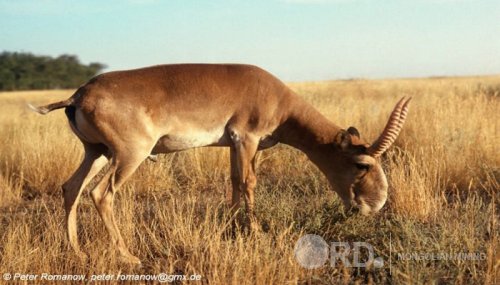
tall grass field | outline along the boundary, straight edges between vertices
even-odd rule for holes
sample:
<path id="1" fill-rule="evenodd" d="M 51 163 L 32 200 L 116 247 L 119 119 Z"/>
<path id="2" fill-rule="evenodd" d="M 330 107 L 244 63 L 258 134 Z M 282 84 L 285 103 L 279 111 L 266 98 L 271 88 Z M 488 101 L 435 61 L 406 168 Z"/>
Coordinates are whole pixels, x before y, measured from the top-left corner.
<path id="1" fill-rule="evenodd" d="M 27 102 L 39 105 L 68 98 L 75 90 L 16 92 L 0 92 L 0 274 L 26 274 L 39 275 L 36 282 L 42 283 L 41 274 L 83 274 L 88 282 L 96 275 L 157 275 L 161 273 L 190 276 L 200 274 L 201 280 L 170 280 L 178 284 L 499 284 L 500 250 L 499 236 L 500 120 L 500 76 L 486 77 L 409 79 L 393 80 L 357 80 L 291 83 L 290 87 L 343 129 L 354 125 L 368 141 L 374 140 L 381 132 L 395 103 L 404 95 L 413 98 L 404 128 L 395 144 L 381 159 L 389 184 L 389 199 L 381 212 L 372 217 L 345 214 L 340 200 L 319 171 L 300 151 L 282 145 L 260 152 L 257 163 L 256 214 L 263 231 L 255 233 L 246 232 L 243 210 L 232 216 L 227 206 L 231 190 L 229 171 L 229 150 L 224 148 L 202 148 L 160 156 L 157 162 L 146 160 L 118 193 L 115 203 L 115 214 L 122 233 L 132 253 L 142 260 L 142 266 L 124 265 L 110 245 L 109 237 L 88 193 L 84 191 L 78 213 L 78 234 L 82 248 L 90 257 L 84 262 L 70 249 L 66 236 L 61 186 L 75 170 L 83 158 L 83 147 L 71 130 L 62 109 L 44 116 L 31 112 L 26 106 Z M 309 270 L 296 259 L 296 241 L 309 234 L 319 235 L 329 246 L 328 258 L 323 265 Z M 370 244 L 379 263 L 368 263 L 364 266 L 352 266 L 334 258 L 333 242 Z M 355 251 L 346 253 L 347 260 L 353 260 Z"/>

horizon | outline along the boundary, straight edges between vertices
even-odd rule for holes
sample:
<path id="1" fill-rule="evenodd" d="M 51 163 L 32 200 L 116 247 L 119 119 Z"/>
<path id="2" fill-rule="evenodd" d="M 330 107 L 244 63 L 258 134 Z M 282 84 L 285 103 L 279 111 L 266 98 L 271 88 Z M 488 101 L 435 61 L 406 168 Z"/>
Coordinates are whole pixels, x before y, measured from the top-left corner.
<path id="1" fill-rule="evenodd" d="M 108 65 L 104 72 L 173 63 L 242 63 L 260 66 L 287 82 L 363 79 L 399 79 L 445 77 L 495 76 L 500 74 L 500 58 L 497 54 L 500 49 L 500 24 L 500 2 L 492 0 L 423 0 L 415 1 L 389 0 L 376 2 L 369 0 L 283 0 L 246 2 L 217 0 L 206 3 L 191 1 L 132 0 L 99 2 L 95 1 L 77 2 L 58 0 L 31 1 L 23 0 L 13 2 L 0 0 L 0 36 L 3 40 L 0 51 L 27 52 L 37 55 L 57 56 L 63 54 L 77 55 L 82 63 L 99 62 Z"/>

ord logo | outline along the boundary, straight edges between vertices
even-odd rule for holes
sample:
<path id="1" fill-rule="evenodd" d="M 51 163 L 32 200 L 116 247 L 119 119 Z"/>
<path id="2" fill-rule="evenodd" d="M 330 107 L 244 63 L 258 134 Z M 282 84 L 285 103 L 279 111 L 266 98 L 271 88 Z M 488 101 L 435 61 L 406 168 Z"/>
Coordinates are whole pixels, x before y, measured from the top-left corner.
<path id="1" fill-rule="evenodd" d="M 295 246 L 294 252 L 297 262 L 303 267 L 307 269 L 315 269 L 324 266 L 327 260 L 330 259 L 330 265 L 333 267 L 340 263 L 346 267 L 368 267 L 372 266 L 376 268 L 381 268 L 384 264 L 383 258 L 379 257 L 375 257 L 373 247 L 371 244 L 364 242 L 352 242 L 352 246 L 350 242 L 331 242 L 330 245 L 319 235 L 307 234 L 299 239 Z"/>

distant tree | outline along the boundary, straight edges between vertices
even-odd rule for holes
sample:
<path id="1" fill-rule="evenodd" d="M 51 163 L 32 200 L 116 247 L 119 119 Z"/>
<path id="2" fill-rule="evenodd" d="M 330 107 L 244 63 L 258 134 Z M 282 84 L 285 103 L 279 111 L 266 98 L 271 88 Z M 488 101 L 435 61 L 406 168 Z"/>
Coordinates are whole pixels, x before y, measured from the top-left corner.
<path id="1" fill-rule="evenodd" d="M 0 55 L 0 90 L 19 90 L 76 88 L 103 70 L 106 66 L 101 63 L 91 63 L 87 65 L 81 64 L 76 56 L 64 54 L 55 58 L 44 56 L 37 56 L 30 53 L 2 52 Z"/>

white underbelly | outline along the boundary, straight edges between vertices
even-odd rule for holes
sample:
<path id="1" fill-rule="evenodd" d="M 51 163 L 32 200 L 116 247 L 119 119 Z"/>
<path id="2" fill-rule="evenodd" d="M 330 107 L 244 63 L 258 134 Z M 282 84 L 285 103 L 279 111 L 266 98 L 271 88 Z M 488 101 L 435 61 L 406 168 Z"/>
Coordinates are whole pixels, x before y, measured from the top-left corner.
<path id="1" fill-rule="evenodd" d="M 161 137 L 154 148 L 152 153 L 163 153 L 183 150 L 193 148 L 214 145 L 226 145 L 226 141 L 224 137 L 224 127 L 220 127 L 209 130 L 193 130 L 178 132 L 167 134 Z"/>

